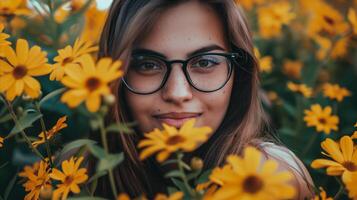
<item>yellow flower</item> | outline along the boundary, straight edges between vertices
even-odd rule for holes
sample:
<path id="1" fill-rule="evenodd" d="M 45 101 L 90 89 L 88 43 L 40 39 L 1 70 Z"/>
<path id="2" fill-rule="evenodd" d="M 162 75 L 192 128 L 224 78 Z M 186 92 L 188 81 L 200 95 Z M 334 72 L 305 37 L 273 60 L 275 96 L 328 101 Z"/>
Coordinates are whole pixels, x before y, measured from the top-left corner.
<path id="1" fill-rule="evenodd" d="M 83 168 L 79 168 L 80 165 L 84 158 L 83 157 L 77 158 L 79 159 L 71 157 L 70 160 L 66 160 L 61 163 L 62 168 L 63 172 L 59 170 L 54 168 L 49 176 L 53 179 L 61 182 L 61 183 L 57 185 L 57 189 L 53 192 L 53 199 L 60 199 L 60 196 L 62 200 L 67 199 L 69 192 L 78 193 L 80 192 L 80 189 L 78 185 L 84 183 L 88 178 L 87 173 L 87 169 Z"/>
<path id="2" fill-rule="evenodd" d="M 350 8 L 348 12 L 348 19 L 352 26 L 352 27 L 354 34 L 357 34 L 357 17 L 356 13 L 354 9 Z"/>
<path id="3" fill-rule="evenodd" d="M 344 181 L 345 186 L 348 191 L 348 195 L 351 199 L 356 200 L 357 200 L 357 172 L 352 172 L 354 173 L 345 173 L 342 177 L 343 183 Z"/>
<path id="4" fill-rule="evenodd" d="M 82 55 L 90 53 L 98 50 L 98 46 L 93 46 L 92 42 L 83 40 L 84 39 L 77 39 L 74 44 L 73 48 L 69 45 L 62 49 L 58 50 L 58 56 L 55 57 L 54 60 L 56 62 L 53 66 L 53 70 L 50 76 L 50 80 L 61 80 L 63 77 L 65 73 L 65 68 L 71 65 L 78 65 L 78 60 Z"/>
<path id="5" fill-rule="evenodd" d="M 357 131 L 354 131 L 353 136 L 352 134 L 352 139 L 357 139 Z M 357 121 L 354 126 L 355 127 L 357 127 Z"/>
<path id="6" fill-rule="evenodd" d="M 235 0 L 235 2 L 237 5 L 241 5 L 244 9 L 249 10 L 251 10 L 254 6 L 263 4 L 264 2 L 265 4 L 265 0 Z"/>
<path id="7" fill-rule="evenodd" d="M 301 94 L 305 97 L 308 98 L 312 96 L 312 90 L 309 86 L 308 88 L 305 84 L 296 84 L 292 82 L 288 82 L 287 85 L 288 89 L 289 89 L 294 92 L 300 93 Z"/>
<path id="8" fill-rule="evenodd" d="M 319 187 L 320 191 L 320 194 L 319 195 L 315 195 L 315 197 L 311 199 L 314 200 L 333 200 L 333 198 L 329 197 L 327 197 L 327 195 L 323 188 L 321 187 Z"/>
<path id="9" fill-rule="evenodd" d="M 181 200 L 183 197 L 183 192 L 176 192 L 168 196 L 164 194 L 160 194 L 160 193 L 155 196 L 154 200 Z"/>
<path id="10" fill-rule="evenodd" d="M 340 102 L 345 98 L 343 97 L 351 96 L 351 95 L 350 91 L 345 88 L 341 87 L 337 84 L 335 84 L 325 83 L 323 86 L 323 93 L 325 97 L 329 97 L 331 99 L 335 99 L 339 102 Z"/>
<path id="11" fill-rule="evenodd" d="M 41 162 L 37 162 L 32 166 L 25 166 L 24 171 L 20 172 L 19 176 L 24 178 L 26 182 L 22 185 L 25 187 L 25 191 L 29 193 L 23 198 L 26 200 L 38 200 L 39 198 L 40 192 L 43 188 L 47 187 L 51 187 L 50 180 L 48 172 L 49 172 L 49 167 L 48 163 L 44 161 L 39 161 Z"/>
<path id="12" fill-rule="evenodd" d="M 333 139 L 327 138 L 325 141 L 321 142 L 321 148 L 327 153 L 322 153 L 334 160 L 326 159 L 318 159 L 314 160 L 311 164 L 312 168 L 327 168 L 327 174 L 333 176 L 341 175 L 347 171 L 352 172 L 357 171 L 357 149 L 354 148 L 353 140 L 348 136 L 344 136 L 340 139 L 339 143 L 332 140 Z"/>
<path id="13" fill-rule="evenodd" d="M 96 65 L 93 59 L 89 54 L 86 54 L 77 60 L 80 66 L 71 65 L 65 68 L 65 72 L 67 75 L 60 81 L 70 89 L 61 96 L 61 101 L 68 104 L 68 106 L 72 108 L 77 106 L 84 101 L 88 110 L 91 112 L 96 112 L 101 104 L 101 96 L 110 95 L 110 89 L 108 83 L 122 76 L 123 72 L 119 69 L 122 63 L 121 61 L 112 62 L 112 59 L 108 58 L 103 58 L 99 60 Z"/>
<path id="14" fill-rule="evenodd" d="M 91 6 L 87 11 L 85 14 L 85 22 L 83 30 L 81 36 L 84 40 L 88 41 L 92 41 L 93 43 L 97 43 L 99 40 L 100 35 L 104 25 L 107 15 L 107 11 L 100 10 L 95 6 Z"/>
<path id="15" fill-rule="evenodd" d="M 26 4 L 27 0 L 1 0 L 0 3 L 0 17 L 1 15 L 3 16 L 22 15 L 28 15 L 31 13 L 30 9 L 28 9 Z"/>
<path id="16" fill-rule="evenodd" d="M 257 12 L 258 12 L 258 18 L 259 32 L 262 37 L 266 39 L 268 39 L 277 36 L 281 33 L 281 29 L 283 25 L 285 25 L 289 24 L 291 20 L 295 18 L 296 14 L 291 11 L 291 6 L 289 2 L 279 1 L 281 2 L 272 3 L 269 5 L 264 7 L 260 7 Z"/>
<path id="17" fill-rule="evenodd" d="M 318 35 L 313 37 L 314 41 L 317 43 L 320 48 L 319 49 L 316 53 L 316 57 L 320 60 L 326 59 L 327 54 L 330 49 L 332 46 L 332 42 L 328 38 L 320 36 L 319 37 Z"/>
<path id="18" fill-rule="evenodd" d="M 130 200 L 130 196 L 129 198 L 128 194 L 124 193 L 120 193 L 122 194 L 119 194 L 116 200 Z"/>
<path id="19" fill-rule="evenodd" d="M 330 106 L 328 106 L 322 109 L 320 105 L 319 104 L 315 104 L 311 106 L 311 110 L 304 110 L 305 116 L 304 115 L 304 120 L 307 124 L 308 127 L 314 126 L 316 127 L 316 131 L 321 132 L 325 132 L 323 133 L 330 134 L 331 130 L 335 130 L 336 131 L 338 130 L 338 126 L 339 120 L 338 116 L 332 115 L 331 114 L 332 110 Z"/>
<path id="20" fill-rule="evenodd" d="M 293 175 L 287 171 L 282 171 L 278 170 L 278 162 L 269 159 L 263 162 L 263 154 L 253 147 L 247 147 L 244 151 L 243 158 L 235 155 L 231 155 L 227 157 L 227 164 L 221 168 L 215 168 L 210 176 L 210 180 L 221 186 L 213 195 L 212 199 L 218 200 L 225 199 L 248 199 L 252 200 L 271 199 L 292 199 L 295 195 L 295 188 L 288 183 L 293 179 Z"/>
<path id="21" fill-rule="evenodd" d="M 283 69 L 283 73 L 290 77 L 294 78 L 295 79 L 299 79 L 301 76 L 301 70 L 303 66 L 302 62 L 300 61 L 295 61 L 287 60 L 284 62 Z"/>
<path id="22" fill-rule="evenodd" d="M 208 135 L 212 132 L 212 129 L 206 126 L 204 127 L 195 128 L 194 126 L 196 119 L 190 119 L 183 124 L 178 131 L 175 127 L 163 124 L 164 131 L 160 131 L 159 129 L 155 129 L 151 132 L 144 134 L 145 139 L 139 142 L 138 147 L 140 148 L 147 147 L 140 153 L 140 159 L 142 160 L 146 158 L 159 151 L 161 152 L 157 154 L 156 159 L 160 162 L 162 162 L 168 158 L 170 154 L 179 150 L 182 150 L 186 152 L 190 152 L 194 150 L 199 144 L 204 142 L 208 139 Z"/>
<path id="23" fill-rule="evenodd" d="M 331 36 L 335 36 L 336 35 L 345 33 L 349 28 L 348 24 L 344 21 L 344 17 L 334 8 L 328 4 L 322 1 L 318 1 L 311 9 L 311 17 L 308 23 L 307 28 L 307 32 L 309 36 L 314 37 L 315 35 L 322 34 L 327 34 Z"/>
<path id="24" fill-rule="evenodd" d="M 4 139 L 4 138 L 0 136 L 0 147 L 3 147 Z"/>
<path id="25" fill-rule="evenodd" d="M 47 140 L 51 139 L 58 131 L 68 126 L 67 125 L 65 122 L 66 120 L 66 116 L 63 116 L 65 117 L 61 117 L 57 122 L 56 125 L 55 125 L 49 130 L 48 130 L 46 134 Z M 39 135 L 39 137 L 40 139 L 32 143 L 33 146 L 36 147 L 41 144 L 45 143 L 45 137 L 44 132 L 41 132 Z"/>
<path id="26" fill-rule="evenodd" d="M 6 98 L 11 101 L 17 96 L 19 96 L 24 92 L 31 97 L 35 98 L 39 96 L 41 89 L 41 84 L 32 76 L 39 76 L 48 74 L 51 70 L 50 66 L 47 62 L 47 53 L 42 51 L 39 46 L 34 46 L 30 48 L 27 41 L 22 39 L 18 39 L 16 46 L 16 52 L 11 48 L 5 48 L 5 59 L 0 59 L 0 64 L 4 73 L 0 77 L 0 92 L 6 92 Z"/>
<path id="27" fill-rule="evenodd" d="M 9 41 L 5 40 L 11 36 L 7 35 L 9 34 L 3 33 L 4 27 L 4 25 L 0 23 L 0 47 L 4 46 L 8 46 L 11 44 Z"/>
<path id="28" fill-rule="evenodd" d="M 254 48 L 254 51 L 255 55 L 258 59 L 259 65 L 259 69 L 261 72 L 265 72 L 268 73 L 272 71 L 272 58 L 271 56 L 267 56 L 261 57 L 261 55 L 258 49 L 259 48 Z"/>

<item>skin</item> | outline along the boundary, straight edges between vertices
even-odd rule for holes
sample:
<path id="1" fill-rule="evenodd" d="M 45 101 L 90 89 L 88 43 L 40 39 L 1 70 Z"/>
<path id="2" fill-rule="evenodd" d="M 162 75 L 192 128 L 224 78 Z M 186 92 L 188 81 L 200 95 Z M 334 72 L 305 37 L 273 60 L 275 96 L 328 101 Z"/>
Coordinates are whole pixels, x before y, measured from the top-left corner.
<path id="1" fill-rule="evenodd" d="M 154 115 L 173 112 L 186 112 L 203 113 L 197 118 L 196 126 L 210 126 L 215 132 L 223 119 L 229 104 L 233 83 L 233 75 L 224 87 L 217 91 L 208 93 L 200 92 L 191 87 L 185 76 L 180 63 L 173 64 L 171 73 L 165 85 L 161 90 L 149 95 L 139 95 L 126 91 L 125 95 L 132 115 L 138 123 L 141 132 L 149 132 L 156 128 L 161 128 L 161 121 L 152 116 Z M 142 48 L 155 51 L 165 55 L 168 60 L 180 59 L 184 60 L 188 58 L 187 54 L 203 47 L 211 45 L 219 45 L 224 50 L 213 50 L 208 52 L 228 52 L 228 45 L 226 44 L 223 25 L 216 13 L 208 6 L 202 5 L 195 1 L 190 1 L 171 8 L 164 12 L 156 22 L 153 28 L 139 44 L 134 48 Z"/>

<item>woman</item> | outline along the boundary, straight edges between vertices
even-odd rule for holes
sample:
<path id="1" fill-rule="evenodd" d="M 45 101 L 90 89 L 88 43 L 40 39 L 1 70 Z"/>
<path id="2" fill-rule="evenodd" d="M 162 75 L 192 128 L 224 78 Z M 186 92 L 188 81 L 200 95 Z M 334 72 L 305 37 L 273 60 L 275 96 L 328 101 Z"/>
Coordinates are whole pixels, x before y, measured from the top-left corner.
<path id="1" fill-rule="evenodd" d="M 102 35 L 100 45 L 100 57 L 107 56 L 124 61 L 124 70 L 126 74 L 123 80 L 118 80 L 112 87 L 118 101 L 107 120 L 122 122 L 137 121 L 136 134 L 128 135 L 109 135 L 109 145 L 112 152 L 124 151 L 126 160 L 113 171 L 119 191 L 127 193 L 134 197 L 144 194 L 150 197 L 159 192 L 163 192 L 170 183 L 163 178 L 164 170 L 153 158 L 140 162 L 136 145 L 144 133 L 160 127 L 163 122 L 179 128 L 186 119 L 196 118 L 196 126 L 209 126 L 214 130 L 208 141 L 187 157 L 198 156 L 204 159 L 204 169 L 212 168 L 223 164 L 228 154 L 239 154 L 246 145 L 253 145 L 263 151 L 268 158 L 276 159 L 283 170 L 290 170 L 295 176 L 293 183 L 298 190 L 296 198 L 311 197 L 311 179 L 306 169 L 291 151 L 268 141 L 273 141 L 267 132 L 268 122 L 263 111 L 258 93 L 259 86 L 258 65 L 253 55 L 252 38 L 242 11 L 232 0 L 206 0 L 202 1 L 164 0 L 122 0 L 113 2 Z M 108 181 L 104 180 L 99 183 L 97 194 L 110 197 Z"/>

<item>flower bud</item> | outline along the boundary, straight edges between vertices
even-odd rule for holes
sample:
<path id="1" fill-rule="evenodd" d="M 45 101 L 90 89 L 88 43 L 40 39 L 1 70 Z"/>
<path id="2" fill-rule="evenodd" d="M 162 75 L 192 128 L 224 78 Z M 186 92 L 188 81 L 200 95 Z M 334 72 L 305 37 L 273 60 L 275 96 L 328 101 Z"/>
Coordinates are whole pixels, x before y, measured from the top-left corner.
<path id="1" fill-rule="evenodd" d="M 108 105 L 113 105 L 115 103 L 116 99 L 114 95 L 110 94 L 105 96 L 104 97 L 104 103 Z"/>
<path id="2" fill-rule="evenodd" d="M 190 164 L 192 169 L 194 170 L 198 170 L 202 169 L 203 165 L 203 161 L 202 159 L 197 157 L 193 157 L 191 160 L 191 163 Z"/>

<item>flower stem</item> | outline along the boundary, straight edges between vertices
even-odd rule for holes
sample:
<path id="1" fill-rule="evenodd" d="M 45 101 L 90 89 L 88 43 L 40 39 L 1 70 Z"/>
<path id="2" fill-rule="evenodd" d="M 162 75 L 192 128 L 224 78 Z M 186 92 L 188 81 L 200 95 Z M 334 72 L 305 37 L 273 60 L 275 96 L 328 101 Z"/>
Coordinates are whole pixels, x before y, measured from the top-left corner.
<path id="1" fill-rule="evenodd" d="M 315 141 L 317 138 L 319 134 L 320 133 L 314 133 L 312 137 L 312 139 L 311 137 L 308 143 L 304 149 L 304 151 L 302 153 L 302 157 L 305 157 L 306 155 L 309 151 L 312 146 L 315 142 Z"/>
<path id="2" fill-rule="evenodd" d="M 109 154 L 109 149 L 107 139 L 107 134 L 104 126 L 104 122 L 102 116 L 99 120 L 100 129 L 102 144 L 103 142 L 104 151 L 105 149 L 106 154 Z M 118 194 L 115 183 L 114 176 L 112 169 L 109 169 L 108 171 L 109 179 L 111 187 L 113 193 L 115 199 L 118 195 Z"/>
<path id="3" fill-rule="evenodd" d="M 43 117 L 41 115 L 40 120 L 42 131 L 44 133 L 45 143 L 47 154 L 47 156 L 49 159 L 50 168 L 52 169 L 53 168 L 52 155 L 50 147 L 48 138 L 47 137 L 47 131 Z M 41 113 L 39 102 L 36 101 L 35 104 L 35 106 L 38 112 Z"/>
<path id="4" fill-rule="evenodd" d="M 181 178 L 186 188 L 189 193 L 190 197 L 192 198 L 196 196 L 194 192 L 193 190 L 192 192 L 192 189 L 189 184 L 186 176 L 184 170 L 182 163 L 183 161 L 182 162 L 182 157 L 183 157 L 181 152 L 176 152 L 177 159 L 179 171 L 180 171 L 182 175 Z"/>
<path id="5" fill-rule="evenodd" d="M 44 161 L 45 161 L 45 159 L 42 155 L 32 144 L 32 143 L 24 131 L 24 130 L 19 122 L 10 102 L 5 98 L 3 98 L 12 118 L 14 122 L 16 127 L 17 127 L 21 130 L 20 132 L 23 137 L 29 146 L 30 149 L 32 149 L 32 151 Z"/>

